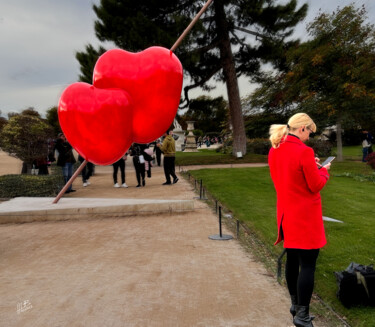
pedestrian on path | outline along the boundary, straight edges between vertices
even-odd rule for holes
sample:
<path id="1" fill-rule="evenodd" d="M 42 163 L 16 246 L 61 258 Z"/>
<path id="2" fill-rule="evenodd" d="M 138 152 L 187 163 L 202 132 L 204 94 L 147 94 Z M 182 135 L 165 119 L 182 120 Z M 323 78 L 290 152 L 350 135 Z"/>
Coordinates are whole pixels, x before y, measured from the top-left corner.
<path id="1" fill-rule="evenodd" d="M 154 160 L 153 150 L 149 148 L 149 146 L 148 144 L 146 148 L 144 151 L 148 156 L 145 157 L 145 170 L 148 178 L 151 178 L 152 174 L 152 170 L 151 169 L 153 165 L 152 163 Z"/>
<path id="2" fill-rule="evenodd" d="M 113 175 L 114 187 L 117 188 L 123 187 L 124 188 L 128 188 L 128 187 L 125 181 L 125 162 L 127 158 L 127 154 L 126 154 L 121 158 L 117 161 L 118 162 L 113 163 Z M 121 187 L 118 183 L 117 174 L 118 176 L 118 169 L 120 169 L 121 177 Z"/>
<path id="3" fill-rule="evenodd" d="M 370 133 L 370 137 L 368 131 L 363 131 L 362 136 L 362 151 L 363 153 L 362 162 L 367 162 L 366 157 L 367 159 L 368 154 L 372 153 L 372 137 Z"/>
<path id="4" fill-rule="evenodd" d="M 89 178 L 93 175 L 94 166 L 93 163 L 89 162 L 87 162 L 87 163 L 84 168 L 83 168 L 81 173 L 82 177 L 83 187 L 86 187 L 92 183 L 89 182 Z M 81 165 L 85 159 L 80 155 L 79 154 L 78 159 L 80 161 Z"/>
<path id="5" fill-rule="evenodd" d="M 133 143 L 129 151 L 130 151 L 131 156 L 133 156 L 133 163 L 135 168 L 137 181 L 138 183 L 136 187 L 138 188 L 146 185 L 145 176 L 145 161 L 148 160 L 152 160 L 152 158 L 146 153 L 143 151 L 147 148 L 147 144 L 143 144 Z"/>
<path id="6" fill-rule="evenodd" d="M 76 160 L 73 154 L 73 150 L 72 146 L 68 143 L 66 138 L 63 133 L 59 133 L 58 138 L 55 145 L 55 149 L 58 153 L 57 166 L 61 166 L 65 184 L 69 181 L 73 174 L 73 166 Z M 75 192 L 71 184 L 65 193 Z"/>
<path id="7" fill-rule="evenodd" d="M 162 151 L 161 153 L 160 147 L 156 146 L 157 144 L 161 142 L 159 138 L 156 142 L 153 150 L 156 156 L 156 159 L 158 166 L 161 166 L 161 157 Z"/>
<path id="8" fill-rule="evenodd" d="M 283 240 L 287 256 L 285 272 L 287 284 L 292 304 L 290 311 L 293 317 L 293 321 L 296 326 L 313 327 L 312 318 L 309 314 L 309 307 L 312 295 L 314 283 L 314 276 L 319 250 L 326 244 L 326 240 L 323 223 L 320 191 L 329 179 L 328 171 L 330 164 L 323 167 L 318 164 L 319 159 L 315 158 L 313 149 L 303 144 L 309 139 L 310 133 L 316 133 L 316 125 L 310 117 L 303 113 L 298 113 L 290 118 L 287 125 L 271 125 L 270 130 L 270 140 L 272 145 L 268 159 L 271 175 L 277 194 L 277 216 L 278 236 L 275 245 Z"/>
<path id="9" fill-rule="evenodd" d="M 166 182 L 162 184 L 164 185 L 171 185 L 171 176 L 173 179 L 173 184 L 177 183 L 179 179 L 178 178 L 175 173 L 175 141 L 173 137 L 173 130 L 171 129 L 164 135 L 165 137 L 161 146 L 160 142 L 157 146 L 160 147 L 160 148 L 164 155 L 164 161 L 163 163 L 165 176 L 166 178 Z"/>

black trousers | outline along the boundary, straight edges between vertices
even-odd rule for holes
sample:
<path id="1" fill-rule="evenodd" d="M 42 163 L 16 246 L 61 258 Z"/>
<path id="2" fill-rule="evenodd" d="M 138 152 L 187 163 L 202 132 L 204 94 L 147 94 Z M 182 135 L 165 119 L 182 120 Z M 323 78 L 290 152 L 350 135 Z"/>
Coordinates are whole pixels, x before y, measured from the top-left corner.
<path id="1" fill-rule="evenodd" d="M 177 178 L 177 177 L 175 173 L 175 157 L 165 157 L 164 155 L 164 171 L 166 179 L 166 180 L 169 184 L 171 181 L 170 175 L 171 177 L 172 175 L 173 179 Z"/>
<path id="2" fill-rule="evenodd" d="M 287 258 L 286 263 L 285 271 L 287 284 L 290 295 L 297 296 L 298 305 L 305 306 L 309 306 L 313 291 L 314 283 L 314 276 L 316 267 L 316 263 L 319 253 L 319 249 L 308 250 L 298 249 L 286 249 Z"/>
<path id="3" fill-rule="evenodd" d="M 118 183 L 117 182 L 117 178 L 118 170 L 120 167 L 121 176 L 121 180 L 123 185 L 125 182 L 125 160 L 123 159 L 121 159 L 114 163 L 113 164 L 113 176 L 114 184 Z"/>
<path id="4" fill-rule="evenodd" d="M 157 149 L 155 151 L 156 155 L 156 159 L 158 166 L 161 166 L 161 150 Z"/>
<path id="5" fill-rule="evenodd" d="M 141 185 L 141 180 L 142 178 L 142 183 L 145 179 L 145 164 L 143 163 L 144 164 L 139 163 L 139 161 L 138 156 L 134 156 L 133 159 L 133 163 L 135 168 L 138 185 Z"/>

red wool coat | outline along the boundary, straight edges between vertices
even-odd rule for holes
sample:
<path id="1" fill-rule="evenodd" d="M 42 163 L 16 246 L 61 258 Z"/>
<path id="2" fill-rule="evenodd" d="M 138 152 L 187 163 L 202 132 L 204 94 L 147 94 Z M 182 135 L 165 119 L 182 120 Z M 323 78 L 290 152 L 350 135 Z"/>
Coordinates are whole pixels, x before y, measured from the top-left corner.
<path id="1" fill-rule="evenodd" d="M 268 159 L 271 177 L 274 183 L 277 195 L 277 216 L 278 236 L 275 245 L 284 239 L 284 248 L 313 249 L 317 249 L 323 247 L 326 243 L 322 214 L 321 198 L 319 192 L 324 186 L 329 178 L 329 174 L 325 168 L 318 169 L 316 163 L 313 149 L 305 145 L 299 138 L 288 135 L 278 148 L 271 148 Z"/>

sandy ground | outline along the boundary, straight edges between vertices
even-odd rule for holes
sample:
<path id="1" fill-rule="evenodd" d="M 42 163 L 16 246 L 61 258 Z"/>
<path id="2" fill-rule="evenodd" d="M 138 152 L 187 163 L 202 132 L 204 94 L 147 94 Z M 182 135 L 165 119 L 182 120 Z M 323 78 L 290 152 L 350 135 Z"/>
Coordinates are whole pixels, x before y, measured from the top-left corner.
<path id="1" fill-rule="evenodd" d="M 228 241 L 213 241 L 207 237 L 218 233 L 218 219 L 206 204 L 196 200 L 195 211 L 188 213 L 130 217 L 121 219 L 111 218 L 86 221 L 40 222 L 24 224 L 0 225 L 0 326 L 103 326 L 107 327 L 128 326 L 226 326 L 278 327 L 292 326 L 287 292 L 267 272 L 235 239 Z M 161 166 L 152 170 L 153 177 L 146 180 L 146 187 L 135 188 L 136 182 L 130 159 L 126 169 L 126 181 L 130 188 L 113 188 L 112 167 L 97 167 L 90 186 L 84 188 L 79 176 L 73 185 L 77 191 L 64 196 L 86 198 L 92 197 L 115 198 L 191 199 L 196 196 L 191 185 L 181 177 L 177 184 L 170 186 L 161 186 L 164 179 Z M 0 153 L 0 173 L 16 173 L 15 160 Z M 224 229 L 224 234 L 231 234 Z"/>

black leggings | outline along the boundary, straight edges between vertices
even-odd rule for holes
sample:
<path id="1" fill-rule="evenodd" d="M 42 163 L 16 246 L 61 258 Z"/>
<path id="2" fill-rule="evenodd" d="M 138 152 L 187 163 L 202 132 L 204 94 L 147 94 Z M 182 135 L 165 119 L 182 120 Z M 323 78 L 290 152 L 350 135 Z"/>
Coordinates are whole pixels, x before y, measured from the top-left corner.
<path id="1" fill-rule="evenodd" d="M 145 179 L 145 164 L 143 163 L 144 164 L 139 163 L 138 158 L 138 156 L 134 156 L 133 159 L 133 163 L 135 168 L 138 185 L 142 185 L 141 184 L 142 181 L 142 184 Z"/>
<path id="2" fill-rule="evenodd" d="M 309 306 L 312 295 L 314 284 L 314 275 L 316 266 L 316 262 L 319 254 L 319 249 L 308 250 L 298 249 L 286 249 L 287 257 L 285 271 L 288 288 L 290 295 L 296 295 L 297 297 L 298 305 L 305 306 Z"/>

